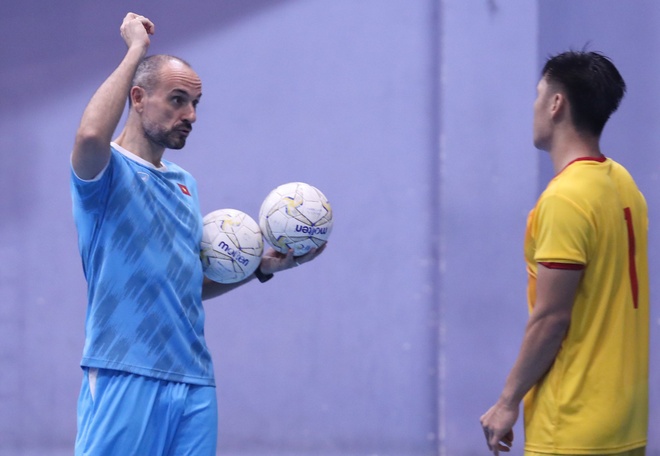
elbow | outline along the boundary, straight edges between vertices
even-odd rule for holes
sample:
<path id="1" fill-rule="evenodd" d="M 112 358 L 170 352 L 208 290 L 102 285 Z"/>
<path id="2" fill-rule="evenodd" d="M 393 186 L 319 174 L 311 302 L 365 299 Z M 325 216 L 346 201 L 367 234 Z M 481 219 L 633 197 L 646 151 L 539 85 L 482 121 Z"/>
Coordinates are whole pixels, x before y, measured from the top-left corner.
<path id="1" fill-rule="evenodd" d="M 551 322 L 552 328 L 553 326 L 555 332 L 562 337 L 566 334 L 570 326 L 571 321 L 570 314 L 568 315 L 564 315 L 555 317 Z"/>
<path id="2" fill-rule="evenodd" d="M 530 327 L 537 329 L 541 333 L 546 335 L 546 337 L 557 340 L 563 340 L 570 326 L 571 320 L 571 313 L 556 313 L 554 314 L 548 314 L 541 316 L 537 316 L 530 321 Z"/>
<path id="3" fill-rule="evenodd" d="M 552 335 L 555 339 L 559 340 L 563 340 L 567 333 L 570 326 L 571 321 L 570 314 L 566 315 L 555 315 L 547 319 L 546 325 L 548 333 Z"/>

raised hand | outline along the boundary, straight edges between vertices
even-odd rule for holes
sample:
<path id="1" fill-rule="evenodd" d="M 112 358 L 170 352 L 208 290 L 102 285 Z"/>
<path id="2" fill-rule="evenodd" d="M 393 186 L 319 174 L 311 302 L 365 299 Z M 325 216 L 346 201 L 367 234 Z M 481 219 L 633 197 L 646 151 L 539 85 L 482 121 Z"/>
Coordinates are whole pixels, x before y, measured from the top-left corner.
<path id="1" fill-rule="evenodd" d="M 150 44 L 150 40 L 149 35 L 153 35 L 155 32 L 155 25 L 147 18 L 135 13 L 129 12 L 125 17 L 120 27 L 120 33 L 129 48 L 133 45 L 143 45 L 146 49 Z"/>

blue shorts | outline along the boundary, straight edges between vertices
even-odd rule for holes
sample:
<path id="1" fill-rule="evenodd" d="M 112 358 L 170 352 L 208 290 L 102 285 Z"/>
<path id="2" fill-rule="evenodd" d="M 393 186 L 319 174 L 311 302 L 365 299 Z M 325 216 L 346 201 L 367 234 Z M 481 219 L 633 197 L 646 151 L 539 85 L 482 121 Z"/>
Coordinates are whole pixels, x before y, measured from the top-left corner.
<path id="1" fill-rule="evenodd" d="M 91 455 L 98 456 L 124 455 L 177 456 L 215 456 L 217 440 L 217 404 L 215 387 L 171 382 L 114 370 L 98 369 L 85 369 L 78 404 L 78 427 L 75 449 L 75 456 Z"/>

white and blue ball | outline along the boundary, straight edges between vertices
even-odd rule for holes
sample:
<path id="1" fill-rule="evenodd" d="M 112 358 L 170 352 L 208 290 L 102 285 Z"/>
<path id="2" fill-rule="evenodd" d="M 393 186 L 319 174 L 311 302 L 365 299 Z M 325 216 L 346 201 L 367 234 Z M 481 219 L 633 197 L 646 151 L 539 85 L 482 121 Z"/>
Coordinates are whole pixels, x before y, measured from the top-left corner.
<path id="1" fill-rule="evenodd" d="M 264 246 L 262 234 L 257 222 L 244 212 L 234 209 L 220 209 L 207 214 L 203 219 L 203 229 L 200 254 L 204 273 L 209 279 L 221 283 L 233 283 L 241 281 L 251 275 L 260 264 Z"/>
<path id="2" fill-rule="evenodd" d="M 292 182 L 279 186 L 270 192 L 261 205 L 259 216 L 259 226 L 265 238 L 274 249 L 282 253 L 287 253 L 289 249 L 293 249 L 294 256 L 299 256 L 308 252 L 313 248 L 318 248 L 327 242 L 333 227 L 333 218 L 331 206 L 324 194 L 314 186 L 301 182 Z"/>

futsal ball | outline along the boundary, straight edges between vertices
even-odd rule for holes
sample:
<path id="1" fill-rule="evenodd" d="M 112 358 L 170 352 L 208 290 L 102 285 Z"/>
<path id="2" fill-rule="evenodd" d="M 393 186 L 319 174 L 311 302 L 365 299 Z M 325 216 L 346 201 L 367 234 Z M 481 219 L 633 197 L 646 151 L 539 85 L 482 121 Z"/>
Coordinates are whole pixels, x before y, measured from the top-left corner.
<path id="1" fill-rule="evenodd" d="M 287 253 L 289 249 L 293 249 L 294 256 L 299 256 L 309 252 L 312 248 L 322 246 L 329 238 L 333 224 L 331 205 L 321 191 L 311 185 L 300 182 L 293 182 L 279 186 L 270 192 L 263 202 L 259 214 L 259 225 L 264 236 L 270 245 L 276 250 L 282 253 Z"/>
<path id="2" fill-rule="evenodd" d="M 233 283 L 243 280 L 252 274 L 260 264 L 264 246 L 262 234 L 256 221 L 245 213 L 234 209 L 220 209 L 207 214 L 203 219 L 203 228 L 200 254 L 204 273 L 209 279 L 221 283 Z"/>

